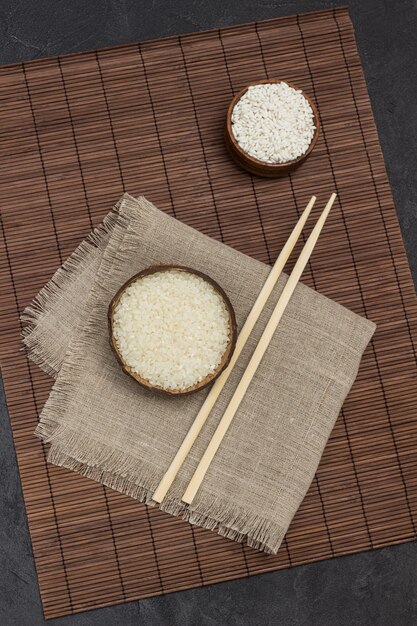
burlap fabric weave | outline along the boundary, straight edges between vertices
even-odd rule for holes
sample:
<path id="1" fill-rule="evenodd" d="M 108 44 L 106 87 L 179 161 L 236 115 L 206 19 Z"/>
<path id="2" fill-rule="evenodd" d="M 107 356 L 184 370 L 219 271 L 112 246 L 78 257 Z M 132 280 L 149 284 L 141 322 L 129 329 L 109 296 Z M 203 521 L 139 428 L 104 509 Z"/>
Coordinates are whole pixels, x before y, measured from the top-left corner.
<path id="1" fill-rule="evenodd" d="M 31 358 L 56 379 L 35 434 L 50 443 L 49 462 L 66 467 L 151 505 L 151 495 L 169 465 L 199 409 L 207 391 L 176 399 L 152 394 L 122 372 L 108 343 L 107 308 L 115 292 L 131 275 L 153 264 L 182 264 L 207 273 L 222 286 L 230 298 L 241 326 L 270 270 L 267 266 L 198 232 L 163 213 L 143 198 L 136 199 L 126 194 L 101 225 L 82 243 L 24 313 L 24 340 Z M 340 408 L 356 376 L 363 352 L 374 331 L 374 324 L 299 283 L 260 366 L 191 507 L 181 504 L 181 497 L 231 397 L 286 281 L 283 275 L 275 289 L 211 415 L 161 507 L 169 513 L 259 549 L 276 553 L 291 521 L 309 487 Z"/>

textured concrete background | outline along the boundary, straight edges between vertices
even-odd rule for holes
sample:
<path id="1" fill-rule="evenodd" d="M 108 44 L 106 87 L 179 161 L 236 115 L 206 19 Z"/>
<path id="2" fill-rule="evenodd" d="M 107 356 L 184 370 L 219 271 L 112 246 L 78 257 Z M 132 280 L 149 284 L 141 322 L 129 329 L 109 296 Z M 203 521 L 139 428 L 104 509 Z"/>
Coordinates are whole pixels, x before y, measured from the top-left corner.
<path id="1" fill-rule="evenodd" d="M 287 570 L 86 613 L 47 622 L 61 626 L 365 626 L 413 626 L 417 624 L 417 542 Z M 0 64 L 120 44 L 140 40 L 269 18 L 347 3 L 312 0 L 209 0 L 200 2 L 187 0 L 0 0 Z M 349 4 L 402 230 L 416 285 L 417 277 L 417 8 L 417 0 L 351 0 Z M 0 626 L 38 626 L 44 623 L 4 395 L 1 395 L 0 418 Z"/>

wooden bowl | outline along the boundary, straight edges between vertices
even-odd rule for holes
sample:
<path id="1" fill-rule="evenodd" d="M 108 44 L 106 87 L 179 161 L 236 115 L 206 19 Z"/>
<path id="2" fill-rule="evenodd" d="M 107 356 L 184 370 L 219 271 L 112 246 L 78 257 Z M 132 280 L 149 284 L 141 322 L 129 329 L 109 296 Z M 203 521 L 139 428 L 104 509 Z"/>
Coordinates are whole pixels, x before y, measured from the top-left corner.
<path id="1" fill-rule="evenodd" d="M 124 372 L 133 378 L 141 385 L 149 390 L 171 396 L 182 396 L 194 393 L 204 388 L 216 379 L 228 365 L 236 345 L 237 333 L 237 329 L 235 313 L 232 305 L 228 297 L 222 288 L 211 278 L 203 273 L 188 267 L 172 265 L 156 265 L 148 268 L 132 276 L 118 291 L 113 298 L 109 306 L 108 312 L 109 334 L 110 344 L 113 351 Z M 113 320 L 115 308 L 124 292 L 131 284 L 144 277 L 155 273 L 170 271 L 185 272 L 199 276 L 211 285 L 223 300 L 229 313 L 229 342 L 218 366 L 215 371 L 212 372 L 199 382 L 192 386 L 184 389 L 168 389 L 158 386 L 153 385 L 147 380 L 135 372 L 131 368 L 124 360 L 119 351 L 113 332 Z"/>
<path id="2" fill-rule="evenodd" d="M 289 82 L 276 79 L 268 79 L 249 84 L 236 94 L 229 105 L 226 116 L 225 135 L 225 140 L 226 146 L 232 157 L 238 165 L 252 174 L 264 177 L 281 177 L 289 173 L 298 167 L 309 157 L 315 146 L 318 138 L 320 126 L 318 112 L 316 106 L 308 95 L 293 84 Z M 295 160 L 284 163 L 271 164 L 257 159 L 251 156 L 242 149 L 235 138 L 232 131 L 232 122 L 231 118 L 233 108 L 250 86 L 261 84 L 276 84 L 284 82 L 291 87 L 300 91 L 308 101 L 313 111 L 314 117 L 314 122 L 316 129 L 311 142 L 306 152 Z"/>

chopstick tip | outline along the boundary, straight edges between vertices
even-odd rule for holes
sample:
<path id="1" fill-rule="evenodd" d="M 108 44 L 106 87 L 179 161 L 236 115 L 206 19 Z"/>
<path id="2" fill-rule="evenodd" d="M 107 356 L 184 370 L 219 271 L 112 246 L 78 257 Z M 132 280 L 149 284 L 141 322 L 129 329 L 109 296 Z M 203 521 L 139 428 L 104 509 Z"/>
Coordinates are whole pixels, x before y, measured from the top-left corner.
<path id="1" fill-rule="evenodd" d="M 327 203 L 325 208 L 325 212 L 329 212 L 332 207 L 334 203 L 337 196 L 338 195 L 334 192 L 333 192 L 330 197 Z"/>

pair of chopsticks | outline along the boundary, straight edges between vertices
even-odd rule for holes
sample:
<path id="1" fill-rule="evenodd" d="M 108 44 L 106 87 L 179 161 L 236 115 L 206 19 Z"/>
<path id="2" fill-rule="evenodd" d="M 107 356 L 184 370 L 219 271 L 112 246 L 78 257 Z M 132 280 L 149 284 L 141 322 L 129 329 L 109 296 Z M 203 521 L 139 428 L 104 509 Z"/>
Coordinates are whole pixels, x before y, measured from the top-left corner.
<path id="1" fill-rule="evenodd" d="M 337 195 L 333 192 L 306 242 L 298 259 L 288 279 L 272 314 L 241 379 L 195 472 L 182 498 L 183 503 L 191 504 L 218 449 L 238 409 L 269 344 L 281 318 L 313 251 L 325 222 Z M 246 320 L 238 337 L 233 355 L 228 366 L 215 382 L 174 458 L 151 498 L 158 503 L 162 502 L 179 471 L 231 373 L 250 335 L 298 239 L 317 198 L 313 195 L 273 266 Z"/>

